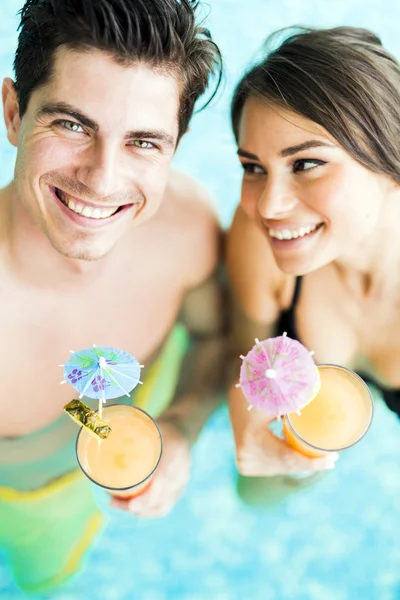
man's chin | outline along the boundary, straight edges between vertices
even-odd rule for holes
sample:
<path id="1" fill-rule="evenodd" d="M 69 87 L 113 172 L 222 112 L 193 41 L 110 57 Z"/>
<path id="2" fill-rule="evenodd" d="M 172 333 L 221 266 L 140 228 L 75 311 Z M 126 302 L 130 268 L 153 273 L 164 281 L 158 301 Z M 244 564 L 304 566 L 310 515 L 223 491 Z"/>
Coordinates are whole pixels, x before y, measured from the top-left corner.
<path id="1" fill-rule="evenodd" d="M 81 245 L 73 246 L 75 245 L 64 245 L 52 242 L 53 248 L 61 255 L 68 259 L 73 260 L 77 260 L 91 262 L 97 261 L 103 258 L 111 252 L 112 247 L 107 248 L 103 247 L 87 246 L 85 247 Z"/>
<path id="2" fill-rule="evenodd" d="M 91 254 L 83 252 L 82 253 L 72 254 L 64 254 L 65 257 L 72 260 L 77 260 L 85 262 L 95 262 L 100 260 L 105 257 L 108 253 L 96 254 Z"/>

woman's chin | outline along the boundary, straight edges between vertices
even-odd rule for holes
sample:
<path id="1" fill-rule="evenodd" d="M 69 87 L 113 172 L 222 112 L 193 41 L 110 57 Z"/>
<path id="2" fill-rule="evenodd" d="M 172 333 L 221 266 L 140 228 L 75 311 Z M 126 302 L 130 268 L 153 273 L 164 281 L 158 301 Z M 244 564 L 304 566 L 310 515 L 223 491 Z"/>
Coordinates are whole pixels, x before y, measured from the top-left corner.
<path id="1" fill-rule="evenodd" d="M 285 259 L 281 257 L 275 257 L 277 265 L 282 272 L 288 275 L 295 276 L 303 276 L 313 272 L 327 265 L 330 261 L 324 261 L 312 259 L 308 260 Z"/>

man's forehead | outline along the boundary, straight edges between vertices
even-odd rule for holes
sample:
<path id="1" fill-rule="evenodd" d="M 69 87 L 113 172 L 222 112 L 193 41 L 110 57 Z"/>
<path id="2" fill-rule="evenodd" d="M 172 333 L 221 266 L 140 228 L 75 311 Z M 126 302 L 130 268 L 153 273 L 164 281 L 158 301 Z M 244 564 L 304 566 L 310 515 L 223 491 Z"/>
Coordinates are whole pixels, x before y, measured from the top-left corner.
<path id="1" fill-rule="evenodd" d="M 144 61 L 121 62 L 109 52 L 93 48 L 76 49 L 61 45 L 54 53 L 51 83 L 66 83 L 71 84 L 77 81 L 88 80 L 93 84 L 96 80 L 105 86 L 110 80 L 125 83 L 124 87 L 135 86 L 138 80 L 143 80 L 149 85 L 174 89 L 176 94 L 179 95 L 179 83 L 178 73 L 170 68 L 159 66 L 154 66 Z"/>
<path id="2" fill-rule="evenodd" d="M 53 103 L 64 102 L 73 105 L 95 120 L 106 122 L 121 122 L 129 118 L 131 126 L 137 126 L 131 119 L 146 121 L 155 126 L 173 129 L 177 129 L 177 122 L 179 106 L 179 86 L 174 74 L 168 74 L 143 63 L 138 62 L 127 65 L 120 64 L 109 54 L 98 49 L 78 50 L 61 47 L 55 52 L 52 74 L 48 82 L 42 90 L 38 89 L 41 104 L 44 101 Z"/>

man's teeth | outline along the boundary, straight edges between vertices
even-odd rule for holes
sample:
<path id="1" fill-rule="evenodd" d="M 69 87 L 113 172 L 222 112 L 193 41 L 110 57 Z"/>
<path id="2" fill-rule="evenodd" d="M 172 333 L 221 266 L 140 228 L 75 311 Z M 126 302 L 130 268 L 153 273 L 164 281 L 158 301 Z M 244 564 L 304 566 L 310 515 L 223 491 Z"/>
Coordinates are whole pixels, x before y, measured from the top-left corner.
<path id="1" fill-rule="evenodd" d="M 115 213 L 117 209 L 114 207 L 108 209 L 102 208 L 94 208 L 80 204 L 80 203 L 70 199 L 66 199 L 65 196 L 60 194 L 60 197 L 63 203 L 71 210 L 76 213 L 89 218 L 96 219 L 104 219 L 109 217 Z"/>
<path id="2" fill-rule="evenodd" d="M 300 228 L 297 230 L 291 230 L 287 229 L 281 230 L 277 230 L 270 228 L 269 233 L 270 237 L 275 238 L 279 240 L 287 240 L 296 239 L 300 237 L 303 237 L 308 234 L 312 232 L 316 229 L 318 225 L 310 226 Z"/>
<path id="3" fill-rule="evenodd" d="M 72 200 L 68 200 L 67 205 L 69 209 L 76 213 L 89 218 L 98 219 L 104 219 L 109 217 L 116 211 L 115 207 L 108 209 L 104 209 L 94 208 L 87 206 L 81 204 Z"/>

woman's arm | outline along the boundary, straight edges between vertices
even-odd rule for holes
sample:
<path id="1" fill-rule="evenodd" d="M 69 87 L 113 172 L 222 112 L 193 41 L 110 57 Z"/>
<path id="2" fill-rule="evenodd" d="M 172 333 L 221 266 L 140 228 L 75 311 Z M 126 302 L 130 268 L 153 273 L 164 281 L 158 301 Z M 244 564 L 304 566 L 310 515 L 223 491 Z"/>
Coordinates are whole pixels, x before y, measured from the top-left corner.
<path id="1" fill-rule="evenodd" d="M 282 293 L 288 283 L 287 276 L 280 272 L 276 265 L 267 240 L 264 235 L 239 208 L 236 212 L 228 237 L 227 250 L 227 263 L 231 290 L 232 328 L 230 348 L 231 352 L 230 385 L 228 394 L 231 421 L 235 439 L 237 464 L 240 474 L 250 476 L 269 476 L 307 471 L 315 471 L 332 468 L 337 455 L 316 459 L 307 458 L 291 449 L 285 442 L 274 435 L 269 428 L 271 420 L 258 410 L 248 411 L 248 404 L 240 388 L 234 387 L 238 380 L 241 361 L 239 355 L 247 353 L 254 344 L 254 338 L 265 339 L 275 334 L 275 330 L 280 311 Z"/>

